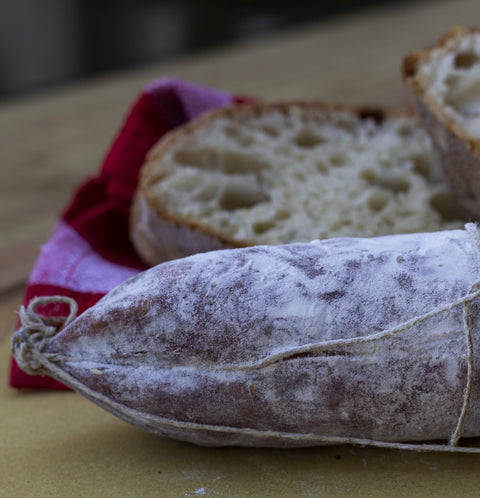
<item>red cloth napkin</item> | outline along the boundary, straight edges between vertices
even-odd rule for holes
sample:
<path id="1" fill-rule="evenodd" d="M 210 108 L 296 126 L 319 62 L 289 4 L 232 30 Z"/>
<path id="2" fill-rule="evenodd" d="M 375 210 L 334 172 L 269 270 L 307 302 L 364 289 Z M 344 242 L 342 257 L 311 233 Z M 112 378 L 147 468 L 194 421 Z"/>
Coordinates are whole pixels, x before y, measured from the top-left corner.
<path id="1" fill-rule="evenodd" d="M 156 81 L 148 85 L 133 104 L 97 175 L 85 182 L 76 192 L 70 204 L 61 215 L 50 238 L 42 248 L 29 279 L 24 300 L 25 305 L 35 296 L 54 295 L 65 295 L 75 298 L 80 314 L 94 304 L 111 289 L 147 267 L 135 252 L 128 235 L 128 222 L 131 200 L 137 184 L 138 174 L 148 150 L 168 131 L 194 118 L 208 110 L 245 100 L 227 93 L 171 78 Z M 9 384 L 14 387 L 66 389 L 61 383 L 48 377 L 30 376 L 21 371 L 12 357 Z M 37 308 L 37 312 L 47 315 L 69 315 L 65 304 L 50 304 Z"/>

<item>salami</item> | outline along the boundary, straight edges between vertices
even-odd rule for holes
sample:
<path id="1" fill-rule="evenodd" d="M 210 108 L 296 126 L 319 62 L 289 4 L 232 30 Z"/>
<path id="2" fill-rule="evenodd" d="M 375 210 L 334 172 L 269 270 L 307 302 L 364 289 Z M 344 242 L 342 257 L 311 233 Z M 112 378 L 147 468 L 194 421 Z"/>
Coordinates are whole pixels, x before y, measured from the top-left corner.
<path id="1" fill-rule="evenodd" d="M 60 297 L 37 298 L 21 311 L 22 326 L 12 338 L 12 352 L 21 368 L 28 372 L 52 376 L 124 420 L 158 434 L 203 445 L 217 446 L 228 445 L 294 447 L 345 443 L 422 450 L 476 452 L 480 449 L 458 445 L 459 438 L 480 436 L 480 388 L 478 363 L 480 359 L 480 235 L 476 224 L 466 224 L 465 229 L 369 238 L 337 238 L 298 244 L 252 247 L 208 252 L 160 264 L 122 283 L 76 319 L 75 301 Z M 35 311 L 42 303 L 66 300 L 72 309 L 68 319 L 43 317 Z"/>

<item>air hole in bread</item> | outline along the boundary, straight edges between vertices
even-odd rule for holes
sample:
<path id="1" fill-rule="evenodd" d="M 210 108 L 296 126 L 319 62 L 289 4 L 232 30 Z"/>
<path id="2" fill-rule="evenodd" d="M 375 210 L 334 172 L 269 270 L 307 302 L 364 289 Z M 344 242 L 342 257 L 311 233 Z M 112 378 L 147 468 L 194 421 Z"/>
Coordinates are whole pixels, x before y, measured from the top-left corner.
<path id="1" fill-rule="evenodd" d="M 409 179 L 401 175 L 394 174 L 390 175 L 386 175 L 380 179 L 380 185 L 386 188 L 391 190 L 396 193 L 405 192 L 409 190 L 411 185 Z"/>
<path id="2" fill-rule="evenodd" d="M 328 173 L 328 168 L 325 163 L 321 161 L 317 161 L 315 164 L 315 167 L 318 172 L 324 174 Z"/>
<path id="3" fill-rule="evenodd" d="M 395 221 L 390 217 L 388 216 L 384 216 L 381 221 L 382 221 L 385 226 L 392 227 L 395 225 Z"/>
<path id="4" fill-rule="evenodd" d="M 346 158 L 344 154 L 340 153 L 335 153 L 337 154 L 332 154 L 330 157 L 330 162 L 332 166 L 336 166 L 336 167 L 345 165 L 346 163 Z"/>
<path id="5" fill-rule="evenodd" d="M 301 182 L 305 182 L 306 178 L 306 177 L 304 173 L 300 171 L 294 171 L 292 176 Z"/>
<path id="6" fill-rule="evenodd" d="M 254 234 L 258 236 L 263 234 L 269 230 L 273 229 L 276 225 L 274 221 L 269 220 L 267 221 L 258 221 L 253 224 L 253 230 Z"/>
<path id="7" fill-rule="evenodd" d="M 363 145 L 359 143 L 353 143 L 351 146 L 351 150 L 357 152 L 362 152 L 366 150 L 366 147 Z"/>
<path id="8" fill-rule="evenodd" d="M 237 127 L 233 126 L 224 126 L 223 131 L 227 137 L 235 141 L 239 146 L 244 147 L 248 147 L 254 142 L 254 138 L 251 136 L 246 134 L 244 131 Z"/>
<path id="9" fill-rule="evenodd" d="M 335 121 L 335 125 L 339 128 L 345 130 L 343 131 L 351 132 L 354 130 L 355 126 L 355 121 L 351 119 L 344 115 L 342 117 L 342 115 L 337 117 Z"/>
<path id="10" fill-rule="evenodd" d="M 365 169 L 360 172 L 360 177 L 362 178 L 369 183 L 373 183 L 372 184 L 376 181 L 377 176 L 376 172 L 371 169 Z"/>
<path id="11" fill-rule="evenodd" d="M 410 180 L 400 174 L 394 172 L 388 171 L 384 173 L 377 173 L 369 169 L 361 171 L 361 177 L 370 184 L 383 188 L 397 194 L 398 193 L 408 191 L 411 185 Z"/>
<path id="12" fill-rule="evenodd" d="M 280 134 L 280 133 L 279 129 L 271 125 L 264 124 L 266 125 L 261 126 L 260 130 L 270 137 L 273 138 L 277 138 Z"/>
<path id="13" fill-rule="evenodd" d="M 228 150 L 223 154 L 222 163 L 223 172 L 227 174 L 247 174 L 258 171 L 269 167 L 269 164 L 265 161 L 259 159 L 251 154 L 246 154 L 242 151 Z"/>
<path id="14" fill-rule="evenodd" d="M 431 160 L 427 156 L 421 155 L 414 155 L 412 157 L 413 171 L 421 176 L 425 178 L 429 178 L 431 171 Z"/>
<path id="15" fill-rule="evenodd" d="M 343 228 L 347 228 L 351 226 L 352 226 L 352 221 L 346 218 L 345 219 L 339 220 L 335 223 L 330 226 L 330 230 L 334 231 L 338 231 L 342 229 Z"/>
<path id="16" fill-rule="evenodd" d="M 469 52 L 462 52 L 456 55 L 454 60 L 454 64 L 457 69 L 468 69 L 478 62 L 479 58 L 474 52 L 467 51 Z"/>
<path id="17" fill-rule="evenodd" d="M 377 212 L 383 209 L 387 205 L 389 201 L 389 197 L 386 193 L 379 191 L 373 191 L 370 195 L 367 201 L 367 205 L 370 210 L 374 212 Z"/>
<path id="18" fill-rule="evenodd" d="M 192 166 L 204 169 L 215 169 L 218 163 L 218 156 L 215 150 L 207 148 L 202 149 L 198 148 L 192 149 L 180 149 L 174 152 L 174 160 L 179 164 L 185 166 Z"/>
<path id="19" fill-rule="evenodd" d="M 275 213 L 275 218 L 278 220 L 285 220 L 289 218 L 290 217 L 292 213 L 284 209 L 277 209 Z"/>
<path id="20" fill-rule="evenodd" d="M 413 132 L 412 127 L 406 124 L 404 124 L 400 126 L 397 131 L 398 135 L 403 138 L 407 138 L 411 136 Z"/>
<path id="21" fill-rule="evenodd" d="M 264 193 L 258 186 L 242 183 L 237 183 L 233 182 L 225 186 L 220 198 L 220 204 L 221 208 L 230 211 L 243 208 L 248 208 L 269 200 L 269 196 Z"/>
<path id="22" fill-rule="evenodd" d="M 461 219 L 468 219 L 469 217 L 466 211 L 465 212 L 461 206 L 460 207 L 454 196 L 450 191 L 445 190 L 441 190 L 432 196 L 430 202 L 432 208 L 436 210 L 444 221 L 449 221 Z"/>
<path id="23" fill-rule="evenodd" d="M 325 139 L 311 130 L 307 129 L 302 129 L 297 135 L 296 140 L 296 144 L 301 147 L 314 147 L 321 144 L 325 142 Z"/>
<path id="24" fill-rule="evenodd" d="M 425 155 L 412 155 L 411 159 L 413 167 L 413 171 L 425 178 L 429 178 L 431 171 L 431 159 Z"/>

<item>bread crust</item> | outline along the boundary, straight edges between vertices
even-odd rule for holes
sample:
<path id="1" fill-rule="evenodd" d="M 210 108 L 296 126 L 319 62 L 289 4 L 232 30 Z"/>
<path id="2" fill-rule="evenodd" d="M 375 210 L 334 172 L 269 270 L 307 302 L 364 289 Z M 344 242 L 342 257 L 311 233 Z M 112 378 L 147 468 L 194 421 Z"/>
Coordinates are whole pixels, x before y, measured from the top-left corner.
<path id="1" fill-rule="evenodd" d="M 410 53 L 404 58 L 402 69 L 403 78 L 411 94 L 414 105 L 419 115 L 423 125 L 431 137 L 438 155 L 447 183 L 458 200 L 476 219 L 480 218 L 480 150 L 476 142 L 452 117 L 447 114 L 442 106 L 426 93 L 421 83 L 418 72 L 420 67 L 430 56 L 433 50 L 444 48 L 451 40 L 471 34 L 479 34 L 480 30 L 463 26 L 455 26 L 438 40 L 436 45 Z"/>
<path id="2" fill-rule="evenodd" d="M 130 236 L 139 255 L 148 263 L 154 265 L 162 262 L 202 251 L 250 246 L 255 244 L 254 240 L 232 238 L 222 231 L 214 229 L 198 219 L 189 219 L 171 212 L 152 191 L 152 185 L 159 179 L 154 173 L 156 163 L 176 143 L 183 140 L 198 129 L 206 126 L 220 117 L 235 119 L 263 114 L 270 111 L 286 113 L 295 108 L 310 110 L 319 110 L 327 112 L 344 111 L 355 115 L 362 119 L 372 119 L 378 123 L 391 118 L 403 116 L 414 116 L 411 112 L 403 110 L 387 110 L 377 107 L 355 107 L 342 104 L 335 104 L 318 101 L 286 101 L 282 102 L 258 102 L 243 104 L 235 104 L 208 112 L 199 118 L 170 132 L 157 143 L 149 153 L 140 173 L 139 185 L 133 200 L 130 221 Z"/>

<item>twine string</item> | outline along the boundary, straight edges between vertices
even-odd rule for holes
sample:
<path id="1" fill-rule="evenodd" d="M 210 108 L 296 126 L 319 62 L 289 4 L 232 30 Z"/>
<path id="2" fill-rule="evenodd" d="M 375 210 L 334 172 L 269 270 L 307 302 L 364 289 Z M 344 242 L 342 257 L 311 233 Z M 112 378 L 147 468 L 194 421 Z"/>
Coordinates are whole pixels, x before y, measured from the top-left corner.
<path id="1" fill-rule="evenodd" d="M 226 369 L 237 371 L 248 371 L 260 369 L 301 354 L 318 353 L 336 348 L 368 343 L 388 339 L 407 331 L 413 327 L 427 320 L 435 317 L 458 306 L 470 303 L 475 299 L 480 296 L 480 288 L 472 292 L 471 290 L 463 297 L 455 301 L 439 307 L 424 314 L 377 333 L 345 339 L 336 339 L 307 344 L 286 349 L 274 354 L 265 357 L 256 362 L 246 363 L 234 366 L 225 366 Z"/>
<path id="2" fill-rule="evenodd" d="M 472 387 L 474 368 L 474 356 L 472 336 L 471 332 L 470 313 L 472 301 L 465 301 L 463 308 L 463 316 L 464 330 L 467 347 L 467 353 L 464 357 L 467 363 L 467 379 L 463 394 L 463 399 L 462 408 L 454 431 L 449 441 L 450 446 L 456 446 L 460 438 L 465 422 L 468 409 L 470 402 Z M 479 287 L 480 283 L 476 283 L 471 289 L 472 290 Z"/>
<path id="3" fill-rule="evenodd" d="M 77 302 L 73 298 L 66 296 L 39 296 L 32 299 L 26 308 L 22 305 L 19 311 L 19 315 L 21 323 L 21 329 L 12 337 L 11 350 L 20 368 L 31 375 L 39 374 L 43 374 L 45 361 L 55 361 L 64 356 L 53 354 L 43 354 L 48 343 L 51 338 L 70 324 L 76 317 L 78 310 Z M 39 314 L 35 311 L 38 306 L 53 303 L 66 303 L 69 307 L 69 315 L 65 317 L 53 316 L 47 317 Z"/>

